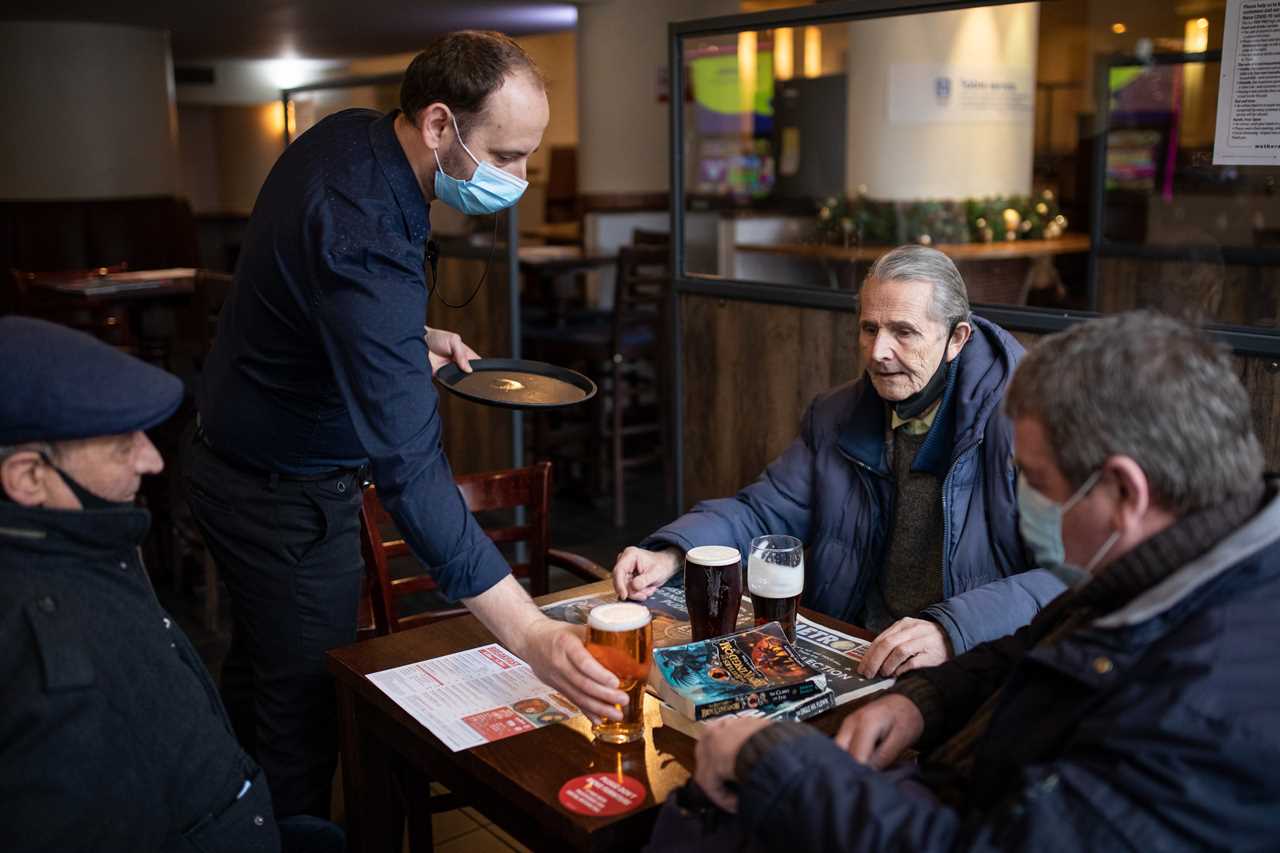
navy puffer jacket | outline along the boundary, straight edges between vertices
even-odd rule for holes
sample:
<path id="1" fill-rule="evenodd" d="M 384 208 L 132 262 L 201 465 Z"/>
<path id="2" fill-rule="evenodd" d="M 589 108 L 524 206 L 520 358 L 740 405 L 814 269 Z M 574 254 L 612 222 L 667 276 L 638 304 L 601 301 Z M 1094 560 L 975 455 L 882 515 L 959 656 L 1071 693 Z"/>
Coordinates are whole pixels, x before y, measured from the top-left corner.
<path id="1" fill-rule="evenodd" d="M 939 703 L 923 740 L 950 737 L 988 702 L 991 718 L 972 749 L 974 765 L 961 803 L 944 804 L 894 776 L 859 763 L 816 730 L 774 747 L 762 756 L 741 785 L 739 813 L 744 831 L 764 849 L 859 851 L 1274 851 L 1280 849 L 1280 640 L 1280 483 L 1271 481 L 1269 499 L 1259 512 L 1207 551 L 1115 610 L 1064 633 L 1054 633 L 1072 609 L 1072 595 L 1064 595 L 1027 628 L 937 667 L 915 671 L 905 681 L 927 681 Z"/>
<path id="2" fill-rule="evenodd" d="M 808 546 L 803 605 L 846 621 L 857 621 L 870 583 L 882 567 L 892 522 L 895 490 L 885 444 L 886 405 L 865 376 L 816 397 L 804 416 L 799 436 L 753 483 L 731 498 L 706 501 L 641 543 L 648 548 L 733 544 L 745 554 L 752 538 L 768 534 L 791 534 Z M 1000 409 L 1001 398 L 1023 349 L 1005 330 L 976 316 L 973 335 L 950 368 L 942 406 L 913 468 L 932 471 L 943 479 L 944 529 L 943 567 L 944 599 L 921 613 L 944 627 L 956 654 L 1019 629 L 1064 587 L 1046 571 L 1031 571 L 1018 531 L 1011 425 Z"/>

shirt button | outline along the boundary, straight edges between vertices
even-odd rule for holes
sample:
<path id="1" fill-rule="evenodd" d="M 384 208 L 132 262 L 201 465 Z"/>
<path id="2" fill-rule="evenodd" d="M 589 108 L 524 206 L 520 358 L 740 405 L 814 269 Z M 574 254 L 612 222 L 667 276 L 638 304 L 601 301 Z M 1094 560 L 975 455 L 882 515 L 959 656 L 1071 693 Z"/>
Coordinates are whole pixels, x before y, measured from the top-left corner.
<path id="1" fill-rule="evenodd" d="M 254 825 L 260 827 L 264 825 L 265 821 L 263 815 L 255 815 L 253 819 Z"/>
<path id="2" fill-rule="evenodd" d="M 1112 661 L 1103 655 L 1094 659 L 1092 663 L 1093 668 L 1098 675 L 1105 675 L 1111 672 L 1114 667 Z"/>
<path id="3" fill-rule="evenodd" d="M 119 564 L 119 568 L 122 570 L 127 570 L 128 566 L 126 562 L 122 560 Z"/>
<path id="4" fill-rule="evenodd" d="M 171 629 L 171 620 L 166 616 L 163 620 L 164 627 L 167 629 Z"/>
<path id="5" fill-rule="evenodd" d="M 343 493 L 346 491 L 346 487 L 345 482 L 339 481 L 336 486 L 338 493 Z"/>
<path id="6" fill-rule="evenodd" d="M 38 609 L 47 614 L 53 613 L 56 609 L 56 604 L 51 596 L 45 596 L 37 602 Z"/>

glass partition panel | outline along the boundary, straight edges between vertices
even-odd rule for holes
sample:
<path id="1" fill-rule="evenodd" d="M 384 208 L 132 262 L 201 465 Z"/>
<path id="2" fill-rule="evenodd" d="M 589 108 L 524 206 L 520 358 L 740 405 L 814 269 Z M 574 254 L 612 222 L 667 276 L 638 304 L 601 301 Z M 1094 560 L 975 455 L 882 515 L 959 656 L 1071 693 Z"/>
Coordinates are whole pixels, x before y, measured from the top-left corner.
<path id="1" fill-rule="evenodd" d="M 686 274 L 801 288 L 854 290 L 875 258 L 894 245 L 911 242 L 937 246 L 957 260 L 975 304 L 1102 312 L 1149 305 L 1228 325 L 1276 327 L 1280 277 L 1280 166 L 1213 164 L 1225 11 L 1224 2 L 1056 0 L 825 22 L 681 38 L 685 83 L 681 144 Z"/>

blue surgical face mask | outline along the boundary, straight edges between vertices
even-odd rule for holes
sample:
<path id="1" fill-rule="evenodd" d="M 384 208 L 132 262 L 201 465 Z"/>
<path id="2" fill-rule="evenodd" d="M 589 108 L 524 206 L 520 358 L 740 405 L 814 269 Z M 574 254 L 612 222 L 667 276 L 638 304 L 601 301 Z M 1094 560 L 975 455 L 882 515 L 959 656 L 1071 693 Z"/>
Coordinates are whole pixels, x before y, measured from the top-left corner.
<path id="1" fill-rule="evenodd" d="M 455 117 L 453 121 L 458 140 L 464 150 L 478 166 L 471 179 L 461 180 L 447 175 L 444 171 L 437 152 L 433 152 L 437 161 L 437 170 L 434 181 L 434 191 L 437 198 L 466 215 L 492 214 L 511 206 L 519 200 L 528 186 L 527 182 L 486 162 L 479 161 L 462 141 Z"/>
<path id="2" fill-rule="evenodd" d="M 1019 529 L 1024 541 L 1031 550 L 1038 567 L 1048 570 L 1069 587 L 1079 586 L 1088 580 L 1092 571 L 1119 538 L 1119 530 L 1113 533 L 1083 568 L 1066 562 L 1061 520 L 1079 501 L 1083 499 L 1100 479 L 1101 471 L 1097 471 L 1089 477 L 1065 503 L 1059 505 L 1033 488 L 1027 481 L 1024 474 L 1019 473 L 1017 485 L 1017 501 L 1019 513 Z"/>

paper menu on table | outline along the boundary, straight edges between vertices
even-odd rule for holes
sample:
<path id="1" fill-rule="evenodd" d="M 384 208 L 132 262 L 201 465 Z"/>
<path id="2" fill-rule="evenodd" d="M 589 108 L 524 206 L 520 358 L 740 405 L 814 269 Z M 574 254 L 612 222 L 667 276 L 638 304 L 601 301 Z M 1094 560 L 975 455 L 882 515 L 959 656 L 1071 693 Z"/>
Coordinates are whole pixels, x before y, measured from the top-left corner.
<path id="1" fill-rule="evenodd" d="M 537 679 L 528 665 L 497 644 L 485 646 L 370 674 L 366 677 L 454 752 L 565 721 L 581 713 L 568 699 Z"/>

